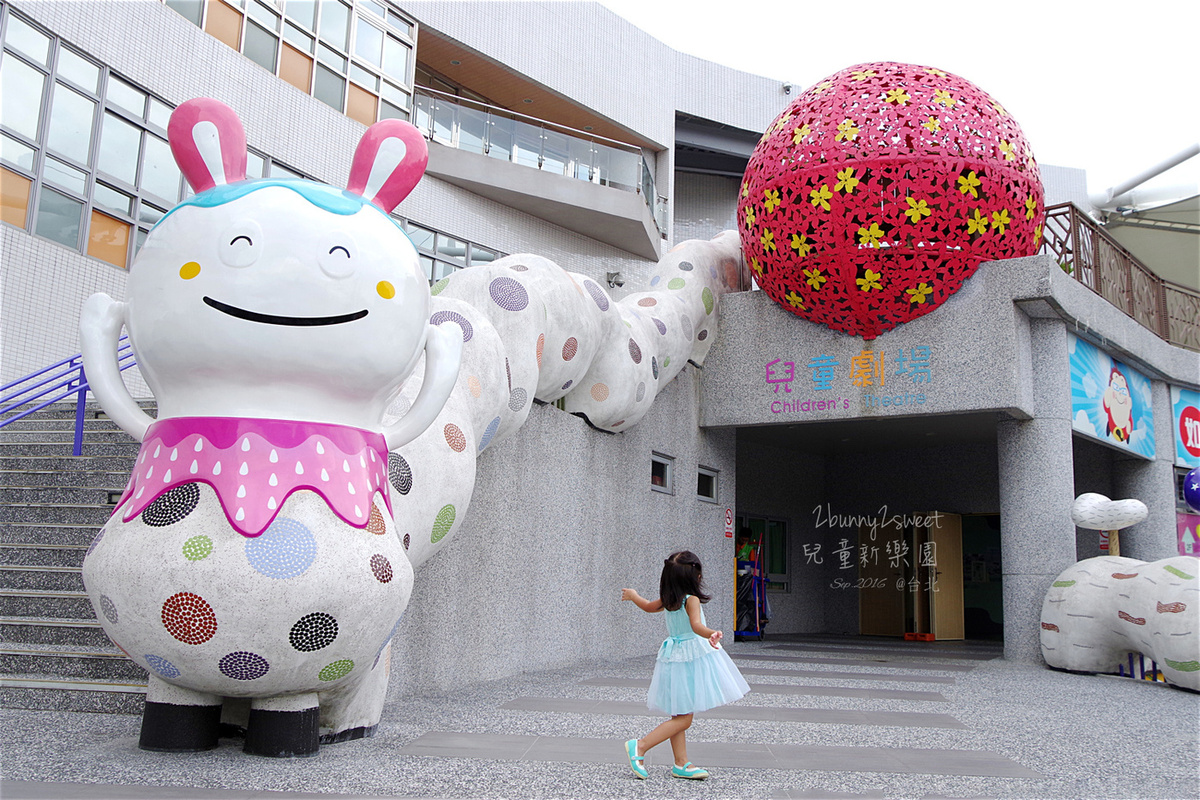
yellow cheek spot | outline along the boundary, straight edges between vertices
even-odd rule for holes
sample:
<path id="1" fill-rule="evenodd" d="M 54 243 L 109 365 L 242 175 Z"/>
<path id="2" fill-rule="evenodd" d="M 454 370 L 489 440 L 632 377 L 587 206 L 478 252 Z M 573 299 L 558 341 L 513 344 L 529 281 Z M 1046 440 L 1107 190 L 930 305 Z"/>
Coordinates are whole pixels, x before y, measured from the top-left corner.
<path id="1" fill-rule="evenodd" d="M 381 281 L 377 284 L 376 289 L 377 293 L 384 299 L 392 299 L 395 295 L 395 287 L 389 282 L 385 281 Z"/>
<path id="2" fill-rule="evenodd" d="M 186 262 L 180 269 L 179 273 L 181 278 L 185 280 L 190 280 L 196 277 L 200 273 L 201 269 L 200 265 L 196 262 Z"/>

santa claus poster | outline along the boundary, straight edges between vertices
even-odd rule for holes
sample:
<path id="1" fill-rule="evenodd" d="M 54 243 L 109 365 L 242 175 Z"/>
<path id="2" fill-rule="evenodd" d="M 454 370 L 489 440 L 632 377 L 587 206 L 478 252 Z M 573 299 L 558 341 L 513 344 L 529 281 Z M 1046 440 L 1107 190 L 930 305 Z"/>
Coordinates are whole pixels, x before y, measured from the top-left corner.
<path id="1" fill-rule="evenodd" d="M 1074 430 L 1112 446 L 1152 459 L 1155 453 L 1153 414 L 1150 383 L 1141 373 L 1073 334 L 1068 334 L 1069 341 L 1072 412 L 1072 426 Z"/>

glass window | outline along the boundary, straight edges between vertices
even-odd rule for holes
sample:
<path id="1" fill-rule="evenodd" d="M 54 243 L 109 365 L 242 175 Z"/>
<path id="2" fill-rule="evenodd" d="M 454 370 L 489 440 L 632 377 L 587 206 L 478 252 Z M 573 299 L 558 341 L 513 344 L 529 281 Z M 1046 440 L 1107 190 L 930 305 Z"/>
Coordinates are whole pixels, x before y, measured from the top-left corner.
<path id="1" fill-rule="evenodd" d="M 699 466 L 697 476 L 697 498 L 701 500 L 714 503 L 718 502 L 718 472 L 709 468 Z"/>
<path id="2" fill-rule="evenodd" d="M 298 173 L 283 166 L 276 162 L 272 162 L 270 166 L 270 172 L 269 177 L 274 178 L 296 179 L 304 177 Z"/>
<path id="3" fill-rule="evenodd" d="M 375 0 L 360 0 L 360 7 L 361 7 L 370 11 L 382 18 L 386 15 L 386 10 L 384 6 Z"/>
<path id="4" fill-rule="evenodd" d="M 43 170 L 43 179 L 47 182 L 72 192 L 78 195 L 84 195 L 87 177 L 86 173 L 52 158 L 47 158 Z"/>
<path id="5" fill-rule="evenodd" d="M 5 44 L 13 47 L 43 66 L 47 66 L 50 43 L 50 38 L 14 15 L 9 13 L 5 37 Z"/>
<path id="6" fill-rule="evenodd" d="M 5 127 L 31 140 L 38 140 L 39 121 L 45 77 L 42 73 L 14 57 L 6 55 L 0 68 L 0 117 Z M 10 28 L 16 18 L 9 14 Z"/>
<path id="7" fill-rule="evenodd" d="M 378 93 L 380 80 L 379 77 L 370 72 L 356 63 L 352 63 L 350 67 L 350 76 L 352 80 Z"/>
<path id="8" fill-rule="evenodd" d="M 275 72 L 278 40 L 274 34 L 255 23 L 249 22 L 245 29 L 243 53 L 254 62 L 273 73 Z"/>
<path id="9" fill-rule="evenodd" d="M 428 251 L 433 251 L 435 243 L 435 232 L 416 225 L 410 222 L 408 226 L 408 235 L 414 246 L 421 250 Z"/>
<path id="10" fill-rule="evenodd" d="M 153 224 L 159 221 L 165 215 L 166 211 L 143 201 L 139 207 L 138 221 L 146 223 Z"/>
<path id="11" fill-rule="evenodd" d="M 342 112 L 344 105 L 345 80 L 336 73 L 319 63 L 316 67 L 313 95 L 318 99 L 337 110 Z"/>
<path id="12" fill-rule="evenodd" d="M 470 262 L 472 266 L 489 263 L 497 259 L 500 255 L 495 251 L 475 245 L 472 245 L 471 248 Z"/>
<path id="13" fill-rule="evenodd" d="M 99 67 L 66 48 L 60 48 L 57 69 L 58 75 L 67 79 L 93 93 L 97 92 L 99 73 Z"/>
<path id="14" fill-rule="evenodd" d="M 180 14 L 195 25 L 200 26 L 203 12 L 204 0 L 165 0 L 166 5 Z"/>
<path id="15" fill-rule="evenodd" d="M 51 189 L 46 188 L 41 191 L 33 233 L 77 250 L 79 245 L 80 222 L 83 203 Z"/>
<path id="16" fill-rule="evenodd" d="M 401 17 L 397 14 L 389 10 L 387 17 L 388 25 L 403 35 L 411 39 L 413 35 L 412 25 L 406 20 Z"/>
<path id="17" fill-rule="evenodd" d="M 308 30 L 316 31 L 316 16 L 317 4 L 316 0 L 287 0 L 284 10 L 287 17 L 294 20 Z"/>
<path id="18" fill-rule="evenodd" d="M 174 160 L 168 142 L 147 133 L 145 140 L 141 186 L 143 190 L 173 203 L 178 200 L 181 174 Z"/>
<path id="19" fill-rule="evenodd" d="M 425 256 L 420 256 L 419 260 L 427 280 L 431 283 L 436 282 L 434 276 L 436 269 L 433 259 Z"/>
<path id="20" fill-rule="evenodd" d="M 384 35 L 382 31 L 371 24 L 364 17 L 359 17 L 357 21 L 354 54 L 377 67 L 381 65 L 382 51 Z"/>
<path id="21" fill-rule="evenodd" d="M 383 62 L 382 66 L 384 73 L 402 81 L 407 78 L 409 59 L 409 47 L 396 38 L 389 36 L 384 40 Z"/>
<path id="22" fill-rule="evenodd" d="M 264 159 L 253 151 L 249 151 L 247 163 L 247 177 L 252 178 L 264 177 Z"/>
<path id="23" fill-rule="evenodd" d="M 53 151 L 82 164 L 88 164 L 92 139 L 93 119 L 96 103 L 92 100 L 62 84 L 55 83 L 46 145 Z"/>
<path id="24" fill-rule="evenodd" d="M 149 100 L 148 122 L 159 127 L 165 131 L 168 126 L 170 117 L 174 108 L 152 97 Z"/>
<path id="25" fill-rule="evenodd" d="M 312 77 L 313 63 L 312 59 L 286 43 L 282 48 L 280 59 L 279 76 L 288 83 L 305 92 L 309 92 L 312 84 Z"/>
<path id="26" fill-rule="evenodd" d="M 267 29 L 273 32 L 277 32 L 279 27 L 279 16 L 276 12 L 257 0 L 251 0 L 248 9 L 250 18 L 255 20 L 260 23 Z"/>
<path id="27" fill-rule="evenodd" d="M 284 40 L 292 44 L 299 50 L 305 53 L 312 53 L 315 41 L 313 37 L 305 33 L 300 29 L 288 21 L 284 26 Z"/>
<path id="28" fill-rule="evenodd" d="M 406 110 L 411 108 L 411 98 L 408 92 L 386 80 L 382 82 L 382 97 L 397 106 Z"/>
<path id="29" fill-rule="evenodd" d="M 140 133 L 136 127 L 112 113 L 106 113 L 104 117 L 97 165 L 100 170 L 132 186 L 136 185 L 136 177 L 139 157 Z"/>
<path id="30" fill-rule="evenodd" d="M 7 136 L 0 136 L 0 159 L 29 171 L 33 172 L 36 153 L 37 151 Z"/>
<path id="31" fill-rule="evenodd" d="M 87 255 L 107 262 L 121 268 L 125 268 L 127 263 L 129 240 L 132 225 L 97 211 L 93 209 L 91 216 L 88 240 Z"/>
<path id="32" fill-rule="evenodd" d="M 651 460 L 651 490 L 673 495 L 673 458 L 659 453 L 652 453 Z"/>
<path id="33" fill-rule="evenodd" d="M 242 15 L 238 12 L 219 0 L 208 0 L 208 12 L 205 24 L 205 30 L 212 36 L 235 50 L 240 50 L 242 19 Z"/>
<path id="34" fill-rule="evenodd" d="M 106 91 L 106 98 L 108 102 L 128 112 L 140 121 L 144 118 L 147 94 L 118 79 L 110 76 Z"/>
<path id="35" fill-rule="evenodd" d="M 128 216 L 131 214 L 133 198 L 126 194 L 104 184 L 97 182 L 93 192 L 93 204 Z"/>
<path id="36" fill-rule="evenodd" d="M 349 85 L 346 108 L 346 115 L 363 124 L 369 126 L 377 120 L 377 96 L 353 83 Z"/>
<path id="37" fill-rule="evenodd" d="M 346 51 L 348 47 L 348 41 L 350 10 L 344 3 L 327 0 L 321 4 L 320 12 L 319 33 L 321 37 L 342 51 Z"/>
<path id="38" fill-rule="evenodd" d="M 332 48 L 324 44 L 318 45 L 318 58 L 321 62 L 330 66 L 340 72 L 346 71 L 347 59 Z"/>
<path id="39" fill-rule="evenodd" d="M 0 221 L 22 228 L 26 225 L 30 192 L 33 183 L 30 179 L 4 168 L 0 168 Z"/>
<path id="40" fill-rule="evenodd" d="M 439 234 L 437 238 L 437 255 L 448 260 L 454 261 L 465 266 L 466 264 L 466 242 L 448 237 L 443 234 Z"/>
<path id="41" fill-rule="evenodd" d="M 407 121 L 410 119 L 408 111 L 381 100 L 380 102 L 379 119 L 386 119 L 393 118 Z"/>

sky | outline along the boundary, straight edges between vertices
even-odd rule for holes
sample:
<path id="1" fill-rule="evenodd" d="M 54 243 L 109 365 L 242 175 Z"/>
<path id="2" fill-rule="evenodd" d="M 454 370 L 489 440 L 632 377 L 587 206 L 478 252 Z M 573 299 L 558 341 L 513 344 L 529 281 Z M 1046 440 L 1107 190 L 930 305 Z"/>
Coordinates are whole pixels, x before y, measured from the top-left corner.
<path id="1" fill-rule="evenodd" d="M 906 0 L 749 0 L 720 4 L 702 0 L 600 0 L 603 5 L 674 49 L 733 68 L 793 83 L 799 91 L 846 67 L 870 61 L 897 61 L 937 67 L 972 81 L 1005 106 L 1021 126 L 1039 163 L 1086 169 L 1090 193 L 1107 189 L 1173 156 L 1200 140 L 1200 2 L 1196 0 L 1143 0 L 1127 3 L 1068 0 Z M 1144 188 L 1182 186 L 1200 193 L 1200 155 L 1149 183 Z"/>

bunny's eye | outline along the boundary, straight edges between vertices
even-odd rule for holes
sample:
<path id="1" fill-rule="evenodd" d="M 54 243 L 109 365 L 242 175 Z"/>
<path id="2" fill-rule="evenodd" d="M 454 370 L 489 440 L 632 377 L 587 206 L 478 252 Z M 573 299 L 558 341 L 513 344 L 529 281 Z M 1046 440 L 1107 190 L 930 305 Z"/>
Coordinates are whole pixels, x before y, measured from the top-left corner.
<path id="1" fill-rule="evenodd" d="M 262 234 L 260 226 L 251 219 L 241 219 L 228 229 L 219 248 L 219 257 L 224 264 L 231 267 L 241 268 L 250 266 L 256 262 L 262 249 Z"/>
<path id="2" fill-rule="evenodd" d="M 348 277 L 354 273 L 357 256 L 357 246 L 354 238 L 343 232 L 339 231 L 332 233 L 321 248 L 318 258 L 319 265 L 323 273 L 329 277 L 339 279 Z"/>

